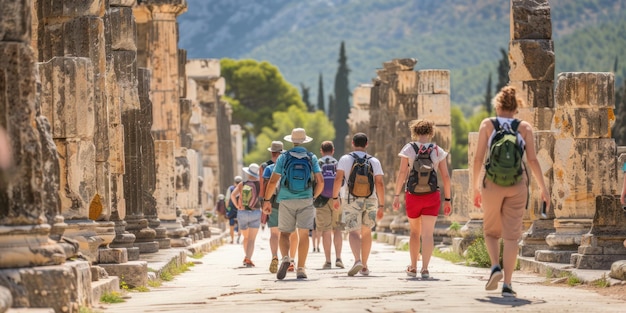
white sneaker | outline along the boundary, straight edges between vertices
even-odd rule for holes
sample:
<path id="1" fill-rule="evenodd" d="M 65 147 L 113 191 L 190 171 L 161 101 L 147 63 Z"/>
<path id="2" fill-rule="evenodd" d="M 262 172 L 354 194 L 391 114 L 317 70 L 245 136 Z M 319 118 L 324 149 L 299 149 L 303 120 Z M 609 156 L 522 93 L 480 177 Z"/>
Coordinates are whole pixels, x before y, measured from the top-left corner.
<path id="1" fill-rule="evenodd" d="M 363 267 L 361 261 L 357 261 L 348 272 L 348 276 L 353 276 L 360 271 Z"/>

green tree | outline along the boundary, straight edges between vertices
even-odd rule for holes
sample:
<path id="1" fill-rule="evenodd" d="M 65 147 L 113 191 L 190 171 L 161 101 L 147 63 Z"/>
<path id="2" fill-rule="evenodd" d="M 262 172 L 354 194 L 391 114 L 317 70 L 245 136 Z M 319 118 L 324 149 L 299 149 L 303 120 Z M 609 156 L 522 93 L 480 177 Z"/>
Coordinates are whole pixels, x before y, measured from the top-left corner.
<path id="1" fill-rule="evenodd" d="M 323 111 L 324 113 L 328 115 L 325 108 L 324 97 L 324 91 L 322 73 L 319 74 L 318 85 L 318 91 L 317 98 L 318 96 L 317 105 L 317 110 Z"/>
<path id="2" fill-rule="evenodd" d="M 345 142 L 344 138 L 348 135 L 348 126 L 347 121 L 350 109 L 350 93 L 348 81 L 348 77 L 350 71 L 347 64 L 347 58 L 345 50 L 345 44 L 342 40 L 341 44 L 338 62 L 339 64 L 335 78 L 334 92 L 335 100 L 333 119 L 334 125 L 336 132 L 336 139 L 334 142 L 336 154 L 341 155 L 346 151 Z"/>
<path id="3" fill-rule="evenodd" d="M 496 84 L 496 93 L 509 83 L 509 78 L 508 74 L 510 67 L 509 62 L 508 55 L 507 51 L 503 48 L 500 49 L 501 54 L 501 58 L 498 63 L 497 71 L 498 75 L 498 80 Z"/>
<path id="4" fill-rule="evenodd" d="M 296 87 L 286 82 L 277 67 L 267 62 L 258 62 L 254 60 L 235 60 L 226 58 L 220 61 L 221 75 L 226 80 L 226 90 L 223 99 L 230 103 L 233 109 L 232 123 L 244 126 L 251 125 L 243 128 L 251 131 L 253 135 L 260 133 L 263 128 L 272 125 L 272 114 L 277 111 L 285 111 L 289 107 L 293 105 L 303 110 L 307 110 Z"/>
<path id="5" fill-rule="evenodd" d="M 322 142 L 326 140 L 333 140 L 335 136 L 335 131 L 331 123 L 323 111 L 308 112 L 296 106 L 290 106 L 287 111 L 282 111 L 273 113 L 273 124 L 269 127 L 264 127 L 262 131 L 257 137 L 257 145 L 251 152 L 244 157 L 244 163 L 249 164 L 253 162 L 260 163 L 266 161 L 270 155 L 267 149 L 273 140 L 282 140 L 285 144 L 285 150 L 292 147 L 291 143 L 283 141 L 284 136 L 289 135 L 293 128 L 300 127 L 304 128 L 308 136 L 313 137 L 313 142 L 302 145 L 313 153 L 317 153 Z"/>
<path id="6" fill-rule="evenodd" d="M 485 109 L 489 115 L 491 115 L 492 105 L 491 106 L 491 101 L 493 96 L 492 91 L 492 75 L 493 74 L 489 73 L 487 84 L 485 97 L 484 104 Z"/>
<path id="7" fill-rule="evenodd" d="M 309 99 L 310 98 L 309 93 L 309 89 L 311 88 L 307 86 L 302 83 L 301 84 L 300 83 L 301 87 L 302 100 L 305 104 L 310 113 L 315 111 L 315 107 L 313 107 Z"/>
<path id="8" fill-rule="evenodd" d="M 460 169 L 467 168 L 468 164 L 468 133 L 469 131 L 467 121 L 466 121 L 462 111 L 458 106 L 451 106 L 451 113 L 452 137 L 453 139 L 450 151 L 451 159 L 451 169 Z"/>
<path id="9" fill-rule="evenodd" d="M 329 110 L 328 114 L 329 120 L 334 120 L 335 116 L 335 105 L 336 107 L 335 99 L 333 95 L 334 94 L 329 94 L 328 104 Z"/>

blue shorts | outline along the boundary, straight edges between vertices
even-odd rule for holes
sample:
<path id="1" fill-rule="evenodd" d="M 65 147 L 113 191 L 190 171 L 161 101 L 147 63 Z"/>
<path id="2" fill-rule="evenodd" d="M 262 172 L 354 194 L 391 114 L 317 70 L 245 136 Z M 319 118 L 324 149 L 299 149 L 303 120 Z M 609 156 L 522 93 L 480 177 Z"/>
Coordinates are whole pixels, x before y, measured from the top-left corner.
<path id="1" fill-rule="evenodd" d="M 238 215 L 237 217 L 239 226 L 239 230 L 246 230 L 249 228 L 259 228 L 261 220 L 261 210 L 257 209 L 258 210 L 242 210 L 238 211 Z"/>

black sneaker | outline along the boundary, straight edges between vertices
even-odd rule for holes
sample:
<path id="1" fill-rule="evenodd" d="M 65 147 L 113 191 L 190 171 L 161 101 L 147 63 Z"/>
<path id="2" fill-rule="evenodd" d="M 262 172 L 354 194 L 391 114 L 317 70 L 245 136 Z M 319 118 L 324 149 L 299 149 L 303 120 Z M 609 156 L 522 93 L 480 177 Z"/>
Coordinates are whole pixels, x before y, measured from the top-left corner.
<path id="1" fill-rule="evenodd" d="M 284 256 L 282 260 L 279 268 L 277 272 L 277 279 L 281 280 L 285 278 L 286 274 L 290 264 L 290 260 L 288 256 Z"/>
<path id="2" fill-rule="evenodd" d="M 502 296 L 505 297 L 516 297 L 517 294 L 516 293 L 512 288 L 511 286 L 504 284 L 502 290 Z"/>
<path id="3" fill-rule="evenodd" d="M 503 277 L 503 275 L 500 266 L 496 266 L 496 267 L 492 269 L 490 277 L 485 287 L 485 290 L 493 290 L 497 289 L 498 285 L 498 283 Z"/>

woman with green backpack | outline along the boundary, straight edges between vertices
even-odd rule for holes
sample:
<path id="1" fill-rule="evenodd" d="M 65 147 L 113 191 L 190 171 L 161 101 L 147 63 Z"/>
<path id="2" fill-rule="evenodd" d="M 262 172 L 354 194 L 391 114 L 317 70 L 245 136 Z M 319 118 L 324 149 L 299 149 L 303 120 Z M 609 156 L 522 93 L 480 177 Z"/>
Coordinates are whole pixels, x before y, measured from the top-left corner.
<path id="1" fill-rule="evenodd" d="M 243 236 L 243 247 L 245 255 L 243 262 L 243 267 L 254 267 L 255 265 L 251 260 L 255 247 L 255 242 L 261 222 L 261 199 L 259 176 L 259 164 L 253 163 L 242 169 L 247 175 L 247 180 L 243 181 L 237 185 L 231 195 L 231 198 L 235 205 L 238 211 L 237 217 L 239 226 L 239 230 Z"/>
<path id="2" fill-rule="evenodd" d="M 481 122 L 473 167 L 474 206 L 484 209 L 483 230 L 485 242 L 492 264 L 490 276 L 485 287 L 486 291 L 497 289 L 499 281 L 505 276 L 501 294 L 506 297 L 515 297 L 516 293 L 512 290 L 511 281 L 518 254 L 518 242 L 522 233 L 522 221 L 528 201 L 528 180 L 522 159 L 524 151 L 528 165 L 541 191 L 541 196 L 548 209 L 550 204 L 550 196 L 544 182 L 542 172 L 536 154 L 532 126 L 527 122 L 513 118 L 522 102 L 516 95 L 516 89 L 511 86 L 504 86 L 493 100 L 496 118 L 486 118 Z M 499 265 L 500 246 L 499 241 L 501 237 L 504 241 L 503 258 L 503 267 Z M 484 164 L 485 176 L 480 175 Z"/>

